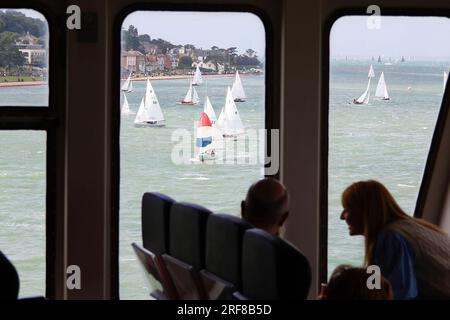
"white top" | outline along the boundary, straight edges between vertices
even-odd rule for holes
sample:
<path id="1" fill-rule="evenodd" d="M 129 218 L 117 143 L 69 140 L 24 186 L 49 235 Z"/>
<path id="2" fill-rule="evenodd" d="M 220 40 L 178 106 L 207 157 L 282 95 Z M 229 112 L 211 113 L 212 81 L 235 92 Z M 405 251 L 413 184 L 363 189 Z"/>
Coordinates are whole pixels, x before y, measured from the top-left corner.
<path id="1" fill-rule="evenodd" d="M 357 103 L 368 104 L 370 97 L 370 91 L 369 93 L 371 78 L 369 78 L 367 87 L 364 93 L 355 101 L 359 102 Z"/>
<path id="2" fill-rule="evenodd" d="M 233 98 L 236 99 L 240 99 L 242 100 L 246 98 L 246 97 L 242 83 L 239 74 L 237 70 L 236 73 L 235 80 L 234 82 L 231 90 Z"/>
<path id="3" fill-rule="evenodd" d="M 204 104 L 204 108 L 203 112 L 205 112 L 208 116 L 210 120 L 213 125 L 216 123 L 217 119 L 215 112 L 210 101 L 208 95 Z"/>
<path id="4" fill-rule="evenodd" d="M 134 89 L 133 88 L 131 77 L 131 71 L 129 76 L 121 88 L 122 91 L 130 92 Z"/>
<path id="5" fill-rule="evenodd" d="M 376 97 L 380 97 L 386 99 L 390 98 L 389 97 L 387 90 L 386 84 L 384 78 L 384 72 L 382 72 L 378 82 L 375 95 Z"/>
<path id="6" fill-rule="evenodd" d="M 198 65 L 194 74 L 193 83 L 193 85 L 198 85 L 203 83 L 201 71 L 200 70 Z"/>
<path id="7" fill-rule="evenodd" d="M 145 94 L 142 100 L 134 122 L 136 123 L 140 123 L 152 121 L 163 121 L 164 117 L 159 103 L 153 88 L 149 80 L 147 78 L 147 85 Z"/>
<path id="8" fill-rule="evenodd" d="M 239 134 L 244 132 L 244 128 L 232 94 L 230 89 L 228 86 L 226 100 L 224 108 L 223 108 L 219 117 L 218 124 L 221 128 L 224 135 L 229 135 Z"/>

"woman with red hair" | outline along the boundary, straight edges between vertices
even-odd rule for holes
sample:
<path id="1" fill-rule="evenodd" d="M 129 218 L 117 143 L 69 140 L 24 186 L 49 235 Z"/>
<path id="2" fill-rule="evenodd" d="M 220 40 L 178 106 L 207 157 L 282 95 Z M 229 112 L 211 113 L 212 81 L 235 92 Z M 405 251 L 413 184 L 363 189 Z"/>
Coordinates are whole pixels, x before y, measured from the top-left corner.
<path id="1" fill-rule="evenodd" d="M 379 265 L 382 274 L 391 283 L 395 299 L 450 299 L 450 239 L 444 232 L 434 225 L 423 220 L 411 217 L 404 212 L 384 185 L 374 180 L 356 182 L 347 187 L 342 195 L 342 205 L 344 209 L 341 215 L 341 219 L 347 222 L 350 235 L 363 235 L 365 239 L 365 253 L 364 266 Z"/>

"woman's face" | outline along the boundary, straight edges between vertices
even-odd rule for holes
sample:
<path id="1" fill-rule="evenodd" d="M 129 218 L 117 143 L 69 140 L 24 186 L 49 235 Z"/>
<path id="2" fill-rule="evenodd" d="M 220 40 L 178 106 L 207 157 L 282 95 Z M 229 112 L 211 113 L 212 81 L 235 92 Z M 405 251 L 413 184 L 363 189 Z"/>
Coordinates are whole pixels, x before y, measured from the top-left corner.
<path id="1" fill-rule="evenodd" d="M 362 215 L 357 212 L 351 211 L 348 209 L 344 209 L 341 214 L 340 218 L 341 220 L 345 220 L 348 226 L 350 236 L 359 235 L 363 235 L 364 231 L 364 226 L 363 222 Z"/>

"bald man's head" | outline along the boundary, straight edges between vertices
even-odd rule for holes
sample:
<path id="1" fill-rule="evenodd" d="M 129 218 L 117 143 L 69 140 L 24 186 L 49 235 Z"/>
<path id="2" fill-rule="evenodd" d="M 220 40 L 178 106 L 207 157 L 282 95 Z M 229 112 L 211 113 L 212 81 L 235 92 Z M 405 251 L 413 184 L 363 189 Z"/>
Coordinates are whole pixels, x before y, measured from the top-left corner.
<path id="1" fill-rule="evenodd" d="M 272 234 L 277 235 L 280 229 L 288 215 L 289 205 L 289 196 L 285 187 L 277 180 L 269 178 L 265 178 L 254 183 L 249 189 L 245 201 L 241 202 L 242 218 L 256 227 L 263 229 Z"/>

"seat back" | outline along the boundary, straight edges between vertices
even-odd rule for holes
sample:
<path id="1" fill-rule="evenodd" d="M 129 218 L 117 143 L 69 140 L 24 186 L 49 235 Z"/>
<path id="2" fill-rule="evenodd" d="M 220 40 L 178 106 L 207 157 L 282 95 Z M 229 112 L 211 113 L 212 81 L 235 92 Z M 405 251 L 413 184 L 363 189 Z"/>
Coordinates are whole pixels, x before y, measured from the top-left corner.
<path id="1" fill-rule="evenodd" d="M 19 288 L 20 284 L 19 281 L 19 277 L 16 269 L 6 256 L 0 251 L 0 300 L 17 300 L 19 292 Z"/>
<path id="2" fill-rule="evenodd" d="M 242 243 L 244 234 L 246 230 L 251 228 L 252 226 L 241 219 L 234 216 L 223 214 L 215 214 L 209 216 L 207 224 L 206 239 L 206 249 L 205 270 L 201 270 L 201 276 L 208 298 L 213 300 L 218 299 L 231 299 L 234 291 L 241 289 L 242 279 L 241 273 L 242 267 Z"/>
<path id="3" fill-rule="evenodd" d="M 263 299 L 267 300 L 278 299 L 306 299 L 308 294 L 311 282 L 311 271 L 309 263 L 305 256 L 296 248 L 286 241 L 278 237 L 273 236 L 262 230 L 256 229 L 250 229 L 245 232 L 243 243 L 243 285 L 242 290 L 243 296 L 249 299 Z"/>
<path id="4" fill-rule="evenodd" d="M 159 255 L 155 255 L 150 251 L 139 245 L 135 243 L 132 243 L 132 246 L 135 252 L 135 253 L 144 269 L 145 273 L 150 284 L 155 290 L 151 292 L 151 296 L 158 300 L 173 300 L 178 299 L 178 296 L 172 280 L 165 264 L 161 256 Z"/>
<path id="5" fill-rule="evenodd" d="M 160 255 L 169 251 L 169 243 L 170 239 L 169 235 L 170 217 L 170 210 L 175 201 L 171 198 L 165 195 L 158 193 L 144 193 L 142 200 L 142 231 L 143 247 L 150 251 L 156 255 Z"/>
<path id="6" fill-rule="evenodd" d="M 172 278 L 180 299 L 206 299 L 206 295 L 200 280 L 199 271 L 204 266 L 205 252 L 205 236 L 207 219 L 211 212 L 206 208 L 196 205 L 188 203 L 176 203 L 171 207 L 170 220 L 170 254 L 164 254 L 163 259 Z"/>
<path id="7" fill-rule="evenodd" d="M 133 242 L 132 246 L 148 277 L 151 287 L 157 288 L 150 294 L 157 299 L 179 299 L 174 287 L 173 282 L 168 272 L 161 255 L 169 251 L 169 244 L 170 210 L 175 201 L 171 198 L 161 193 L 151 192 L 153 193 L 144 193 L 142 200 L 142 235 L 143 247 Z M 156 281 L 160 283 L 163 290 L 161 291 Z"/>

